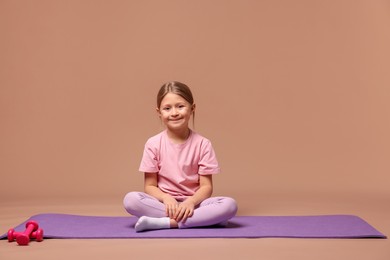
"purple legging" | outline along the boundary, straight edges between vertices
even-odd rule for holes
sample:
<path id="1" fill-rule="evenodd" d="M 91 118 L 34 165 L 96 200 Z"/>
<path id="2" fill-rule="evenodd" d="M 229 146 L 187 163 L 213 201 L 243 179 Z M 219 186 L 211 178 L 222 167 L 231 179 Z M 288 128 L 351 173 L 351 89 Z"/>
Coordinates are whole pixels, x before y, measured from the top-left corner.
<path id="1" fill-rule="evenodd" d="M 237 209 L 237 205 L 234 199 L 227 197 L 213 197 L 206 199 L 195 208 L 193 215 L 184 222 L 178 222 L 179 228 L 187 228 L 214 225 L 227 222 L 230 219 L 235 216 Z M 141 192 L 130 192 L 125 197 L 123 202 L 124 206 L 128 213 L 138 217 L 144 216 L 155 217 L 166 217 L 166 209 L 164 204 L 148 194 Z"/>

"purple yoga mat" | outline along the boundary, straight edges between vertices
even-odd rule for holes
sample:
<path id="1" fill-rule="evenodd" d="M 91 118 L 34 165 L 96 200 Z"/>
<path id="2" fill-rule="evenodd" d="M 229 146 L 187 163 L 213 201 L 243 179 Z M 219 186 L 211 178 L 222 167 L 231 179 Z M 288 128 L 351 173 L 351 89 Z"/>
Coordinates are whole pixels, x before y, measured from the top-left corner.
<path id="1" fill-rule="evenodd" d="M 350 215 L 297 216 L 237 216 L 231 219 L 226 227 L 209 227 L 185 229 L 173 229 L 148 231 L 136 233 L 133 227 L 137 219 L 131 216 L 126 217 L 85 216 L 61 214 L 40 214 L 31 217 L 29 220 L 35 220 L 44 231 L 44 238 L 78 238 L 82 239 L 91 238 L 262 238 L 266 237 L 307 238 L 387 238 L 385 236 L 359 217 Z M 15 228 L 16 231 L 23 231 L 28 220 Z M 7 234 L 3 234 L 0 238 L 6 238 Z"/>

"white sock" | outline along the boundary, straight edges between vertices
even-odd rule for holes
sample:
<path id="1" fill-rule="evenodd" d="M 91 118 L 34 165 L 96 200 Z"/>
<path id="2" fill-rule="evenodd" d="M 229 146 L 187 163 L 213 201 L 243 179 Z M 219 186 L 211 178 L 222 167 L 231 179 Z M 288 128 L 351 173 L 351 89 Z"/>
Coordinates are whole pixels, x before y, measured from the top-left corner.
<path id="1" fill-rule="evenodd" d="M 169 217 L 156 218 L 152 217 L 143 216 L 139 218 L 139 219 L 135 225 L 135 228 L 136 232 L 146 231 L 147 230 L 166 229 L 170 228 L 170 221 Z"/>

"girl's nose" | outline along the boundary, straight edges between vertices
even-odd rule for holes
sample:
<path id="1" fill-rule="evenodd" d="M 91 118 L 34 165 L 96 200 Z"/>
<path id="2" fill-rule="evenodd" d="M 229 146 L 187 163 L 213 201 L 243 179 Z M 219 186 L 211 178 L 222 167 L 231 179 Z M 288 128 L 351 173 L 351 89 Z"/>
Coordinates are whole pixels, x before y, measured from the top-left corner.
<path id="1" fill-rule="evenodd" d="M 178 110 L 176 108 L 172 108 L 171 113 L 172 116 L 177 116 L 178 114 Z"/>

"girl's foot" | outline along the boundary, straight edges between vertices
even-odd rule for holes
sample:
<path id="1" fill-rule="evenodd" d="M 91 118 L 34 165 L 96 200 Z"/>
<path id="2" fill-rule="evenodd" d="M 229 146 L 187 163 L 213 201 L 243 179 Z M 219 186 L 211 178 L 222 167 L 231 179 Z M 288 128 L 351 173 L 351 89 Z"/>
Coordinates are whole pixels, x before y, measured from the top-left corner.
<path id="1" fill-rule="evenodd" d="M 135 228 L 136 232 L 140 232 L 148 230 L 167 229 L 171 228 L 170 227 L 170 221 L 169 217 L 156 218 L 144 216 L 141 216 L 135 225 Z"/>

